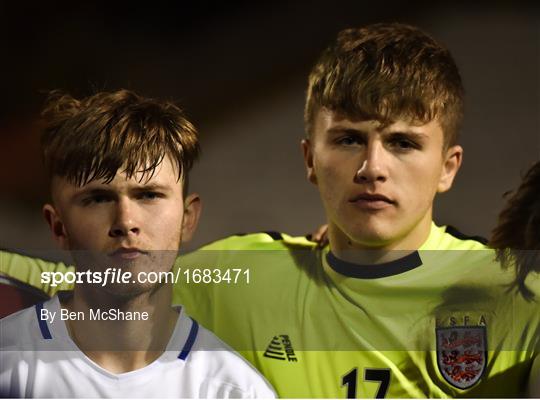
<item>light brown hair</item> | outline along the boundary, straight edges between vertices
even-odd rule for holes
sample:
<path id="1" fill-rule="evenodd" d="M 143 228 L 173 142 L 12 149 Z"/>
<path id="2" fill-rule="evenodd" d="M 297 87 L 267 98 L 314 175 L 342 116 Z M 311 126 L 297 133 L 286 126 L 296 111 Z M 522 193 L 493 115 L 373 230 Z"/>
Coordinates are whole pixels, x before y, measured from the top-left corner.
<path id="1" fill-rule="evenodd" d="M 507 194 L 508 198 L 506 205 L 499 215 L 498 223 L 492 234 L 490 245 L 497 250 L 497 255 L 503 267 L 515 266 L 516 278 L 514 284 L 527 299 L 533 299 L 533 292 L 526 287 L 525 280 L 532 271 L 540 272 L 540 161 L 531 167 L 525 175 L 518 189 Z"/>
<path id="2" fill-rule="evenodd" d="M 314 119 L 321 106 L 342 113 L 347 116 L 367 120 L 378 120 L 386 124 L 402 116 L 421 123 L 427 123 L 437 117 L 443 129 L 445 141 L 445 148 L 456 143 L 463 112 L 463 102 L 464 92 L 459 71 L 449 51 L 420 29 L 399 23 L 379 23 L 356 29 L 347 29 L 340 32 L 335 42 L 323 52 L 310 73 L 307 92 L 304 118 L 308 137 L 312 134 Z"/>
<path id="3" fill-rule="evenodd" d="M 167 154 L 178 169 L 178 179 L 183 178 L 184 190 L 187 185 L 187 174 L 198 157 L 200 151 L 196 128 L 186 119 L 182 110 L 170 102 L 141 97 L 132 91 L 120 90 L 113 92 L 102 92 L 79 100 L 57 90 L 50 93 L 42 113 L 45 125 L 41 141 L 44 163 L 49 176 L 60 176 L 77 185 L 81 186 L 93 180 L 111 181 L 120 168 L 130 178 L 137 173 L 142 173 L 141 178 L 150 179 Z"/>

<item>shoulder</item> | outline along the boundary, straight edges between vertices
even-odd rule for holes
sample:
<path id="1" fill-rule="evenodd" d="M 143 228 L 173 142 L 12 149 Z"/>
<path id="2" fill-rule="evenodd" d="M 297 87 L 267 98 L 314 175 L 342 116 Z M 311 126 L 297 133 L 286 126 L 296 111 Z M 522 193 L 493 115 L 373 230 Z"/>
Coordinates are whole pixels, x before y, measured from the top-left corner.
<path id="1" fill-rule="evenodd" d="M 272 231 L 254 233 L 233 235 L 228 237 L 211 243 L 201 248 L 200 250 L 286 250 L 292 248 L 301 248 L 310 249 L 316 247 L 315 243 L 302 236 L 296 237 L 283 233 Z"/>
<path id="2" fill-rule="evenodd" d="M 2 350 L 16 349 L 18 348 L 22 350 L 25 346 L 31 345 L 40 338 L 40 328 L 38 318 L 38 306 L 32 306 L 5 317 L 0 320 L 0 329 L 2 333 L 2 338 L 0 346 Z"/>
<path id="3" fill-rule="evenodd" d="M 445 231 L 445 235 L 448 239 L 447 240 L 451 243 L 452 247 L 454 247 L 466 250 L 484 250 L 488 249 L 487 242 L 488 244 L 488 240 L 482 236 L 465 234 L 457 228 L 450 225 L 448 225 L 443 227 Z"/>
<path id="4" fill-rule="evenodd" d="M 187 362 L 194 368 L 200 369 L 207 384 L 228 387 L 231 392 L 237 394 L 241 397 L 274 397 L 273 389 L 261 374 L 247 361 L 239 354 L 232 349 L 207 329 L 195 322 L 198 326 L 198 332 Z"/>
<path id="5" fill-rule="evenodd" d="M 36 371 L 40 366 L 47 364 L 45 371 L 50 371 L 50 365 L 43 361 L 43 355 L 52 360 L 57 353 L 53 351 L 42 352 L 41 350 L 54 350 L 51 346 L 50 333 L 46 321 L 42 321 L 38 318 L 40 307 L 45 305 L 41 303 L 10 315 L 0 320 L 0 366 L 0 396 L 7 393 L 9 397 L 31 397 L 27 391 L 30 386 L 26 385 L 34 382 Z M 50 337 L 44 336 L 43 332 L 48 332 Z"/>
<path id="6" fill-rule="evenodd" d="M 427 241 L 422 247 L 423 250 L 489 250 L 486 239 L 480 236 L 466 234 L 451 225 L 439 226 L 432 224 L 431 232 Z"/>

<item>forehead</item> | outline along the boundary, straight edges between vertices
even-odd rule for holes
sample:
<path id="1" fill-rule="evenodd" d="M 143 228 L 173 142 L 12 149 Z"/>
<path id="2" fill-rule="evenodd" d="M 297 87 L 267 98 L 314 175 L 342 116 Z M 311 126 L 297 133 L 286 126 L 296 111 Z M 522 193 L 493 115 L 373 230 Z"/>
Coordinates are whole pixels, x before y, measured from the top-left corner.
<path id="1" fill-rule="evenodd" d="M 109 183 L 103 180 L 93 180 L 81 186 L 76 185 L 70 182 L 65 178 L 58 176 L 54 176 L 52 180 L 51 189 L 53 199 L 58 200 L 64 200 L 69 199 L 73 196 L 85 191 L 95 189 L 105 189 L 120 192 L 132 190 L 149 189 L 158 189 L 181 194 L 182 188 L 183 178 L 178 179 L 178 166 L 171 161 L 170 157 L 166 156 L 158 166 L 152 171 L 142 171 L 134 173 L 132 176 L 128 177 L 121 167 L 113 178 Z"/>

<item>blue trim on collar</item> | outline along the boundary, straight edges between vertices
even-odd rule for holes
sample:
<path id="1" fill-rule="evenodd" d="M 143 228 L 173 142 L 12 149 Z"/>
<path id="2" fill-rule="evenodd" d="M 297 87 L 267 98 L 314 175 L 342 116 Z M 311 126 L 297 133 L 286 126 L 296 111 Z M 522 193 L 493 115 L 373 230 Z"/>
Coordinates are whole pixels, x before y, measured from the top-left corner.
<path id="1" fill-rule="evenodd" d="M 182 350 L 179 355 L 178 358 L 185 361 L 191 350 L 197 336 L 199 328 L 198 324 L 194 319 L 190 318 L 192 321 L 192 325 L 187 339 Z"/>
<path id="2" fill-rule="evenodd" d="M 52 336 L 48 327 L 47 321 L 42 319 L 41 316 L 41 311 L 43 308 L 44 303 L 42 302 L 35 305 L 37 319 L 41 333 L 44 339 L 52 339 Z"/>

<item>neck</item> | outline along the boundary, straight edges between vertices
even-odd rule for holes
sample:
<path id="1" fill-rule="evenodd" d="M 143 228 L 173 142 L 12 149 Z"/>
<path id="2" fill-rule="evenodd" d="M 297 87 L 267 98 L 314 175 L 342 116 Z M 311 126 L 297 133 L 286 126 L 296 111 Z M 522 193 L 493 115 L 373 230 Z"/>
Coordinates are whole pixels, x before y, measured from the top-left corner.
<path id="1" fill-rule="evenodd" d="M 141 368 L 149 364 L 159 357 L 165 349 L 173 332 L 179 314 L 171 307 L 172 289 L 170 285 L 164 285 L 154 290 L 131 296 L 121 297 L 104 291 L 100 288 L 83 285 L 77 285 L 72 296 L 63 306 L 70 311 L 83 313 L 84 318 L 67 320 L 70 336 L 80 349 L 92 360 L 107 370 L 114 373 L 123 373 Z M 109 320 L 112 311 L 122 317 L 115 320 Z"/>
<path id="2" fill-rule="evenodd" d="M 377 240 L 365 241 L 360 239 L 352 238 L 333 224 L 329 224 L 328 235 L 331 249 L 335 256 L 342 260 L 357 264 L 378 264 L 390 262 L 403 257 L 414 251 L 418 250 L 427 239 L 430 233 L 432 220 L 430 212 L 425 215 L 424 218 L 411 229 L 398 237 L 390 240 Z"/>

